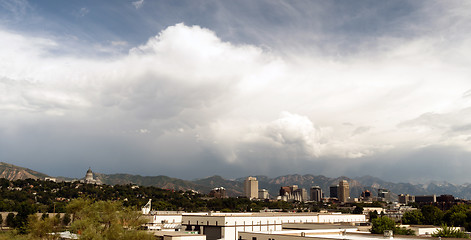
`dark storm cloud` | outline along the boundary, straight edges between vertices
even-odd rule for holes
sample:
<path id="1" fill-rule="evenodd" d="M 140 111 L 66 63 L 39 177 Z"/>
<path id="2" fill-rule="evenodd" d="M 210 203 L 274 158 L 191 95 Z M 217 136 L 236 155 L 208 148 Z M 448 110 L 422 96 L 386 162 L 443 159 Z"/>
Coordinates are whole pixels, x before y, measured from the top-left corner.
<path id="1" fill-rule="evenodd" d="M 470 104 L 468 99 L 470 50 L 469 38 L 470 18 L 465 2 L 367 1 L 239 1 L 235 2 L 205 1 L 119 1 L 114 4 L 92 1 L 47 1 L 35 2 L 0 0 L 0 45 L 7 46 L 0 54 L 0 160 L 27 167 L 53 175 L 81 176 L 89 166 L 101 173 L 125 172 L 146 175 L 167 175 L 185 178 L 192 178 L 218 174 L 234 178 L 251 174 L 281 175 L 289 173 L 306 173 L 330 175 L 365 175 L 384 176 L 391 180 L 409 180 L 448 179 L 438 168 L 456 173 L 449 181 L 463 182 L 470 179 L 464 170 L 469 151 Z"/>

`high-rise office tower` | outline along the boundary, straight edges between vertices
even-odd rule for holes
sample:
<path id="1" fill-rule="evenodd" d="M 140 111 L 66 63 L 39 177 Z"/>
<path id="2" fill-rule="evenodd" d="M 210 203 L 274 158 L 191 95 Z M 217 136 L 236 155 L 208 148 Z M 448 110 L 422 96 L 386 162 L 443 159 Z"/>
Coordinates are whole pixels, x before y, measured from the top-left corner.
<path id="1" fill-rule="evenodd" d="M 322 189 L 318 186 L 313 186 L 312 188 L 311 186 L 310 193 L 310 197 L 311 201 L 320 202 L 322 201 Z"/>
<path id="2" fill-rule="evenodd" d="M 306 202 L 308 200 L 307 191 L 303 188 L 297 188 L 297 189 L 293 191 L 293 200 L 301 202 Z"/>
<path id="3" fill-rule="evenodd" d="M 339 186 L 337 185 L 333 185 L 335 186 L 330 186 L 329 191 L 330 189 L 330 197 L 333 198 L 338 198 L 338 192 Z"/>
<path id="4" fill-rule="evenodd" d="M 390 194 L 389 190 L 385 189 L 378 189 L 378 197 L 380 201 L 382 201 L 389 202 L 390 200 Z"/>
<path id="5" fill-rule="evenodd" d="M 287 196 L 291 195 L 292 191 L 291 193 L 291 187 L 289 186 L 284 186 L 280 188 L 279 192 L 279 196 Z"/>
<path id="6" fill-rule="evenodd" d="M 254 177 L 247 177 L 244 183 L 244 188 L 245 196 L 250 199 L 254 199 L 258 198 L 258 182 L 256 178 Z"/>
<path id="7" fill-rule="evenodd" d="M 348 181 L 344 180 L 343 180 L 339 182 L 338 194 L 339 202 L 343 202 L 344 203 L 348 201 L 350 197 L 350 194 Z"/>

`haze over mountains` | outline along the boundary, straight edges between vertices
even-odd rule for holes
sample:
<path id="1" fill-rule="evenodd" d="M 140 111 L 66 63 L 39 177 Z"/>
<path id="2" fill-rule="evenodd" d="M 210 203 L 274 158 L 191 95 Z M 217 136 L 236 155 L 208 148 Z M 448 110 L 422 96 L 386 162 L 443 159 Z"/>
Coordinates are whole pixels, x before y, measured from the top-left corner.
<path id="1" fill-rule="evenodd" d="M 308 190 L 312 186 L 319 185 L 322 189 L 327 197 L 329 194 L 329 186 L 337 184 L 341 180 L 347 180 L 350 185 L 351 197 L 358 197 L 363 190 L 368 189 L 375 195 L 377 194 L 377 189 L 382 188 L 389 189 L 393 198 L 400 194 L 423 195 L 434 194 L 438 195 L 445 194 L 451 194 L 458 198 L 471 199 L 471 184 L 464 184 L 460 185 L 443 182 L 442 183 L 434 182 L 426 184 L 396 183 L 384 181 L 379 178 L 370 176 L 366 176 L 351 178 L 343 176 L 335 178 L 331 178 L 320 175 L 315 176 L 310 174 L 302 175 L 294 174 L 272 178 L 265 176 L 255 176 L 259 182 L 259 188 L 263 188 L 267 189 L 272 197 L 278 195 L 280 186 L 297 185 Z M 145 176 L 126 174 L 112 174 L 94 173 L 96 178 L 99 178 L 103 183 L 111 185 L 122 184 L 134 184 L 146 186 L 154 186 L 165 189 L 186 190 L 193 189 L 207 194 L 213 187 L 225 187 L 229 196 L 238 196 L 243 194 L 243 182 L 245 177 L 232 180 L 226 179 L 217 175 L 200 179 L 192 180 L 186 180 L 164 176 Z M 6 163 L 0 162 L 0 178 L 5 178 L 10 180 L 25 179 L 29 178 L 38 179 L 43 179 L 49 175 L 25 168 Z M 74 180 L 66 177 L 58 177 L 58 179 L 63 179 Z"/>

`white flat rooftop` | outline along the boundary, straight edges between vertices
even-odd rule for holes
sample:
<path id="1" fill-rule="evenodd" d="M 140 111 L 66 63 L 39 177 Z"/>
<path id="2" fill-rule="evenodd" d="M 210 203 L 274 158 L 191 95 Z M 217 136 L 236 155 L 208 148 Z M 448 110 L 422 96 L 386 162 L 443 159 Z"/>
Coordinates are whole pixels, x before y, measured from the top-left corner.
<path id="1" fill-rule="evenodd" d="M 381 240 L 389 240 L 387 239 L 394 240 L 416 240 L 414 239 L 420 240 L 418 239 L 423 240 L 423 238 L 414 238 L 414 236 L 400 238 L 402 237 L 392 237 L 390 238 L 384 237 L 380 235 L 374 235 L 366 233 L 362 234 L 348 234 L 344 235 L 340 235 L 336 234 L 328 235 L 330 234 L 324 235 L 309 235 L 309 237 L 313 237 L 313 238 L 317 237 L 322 238 L 343 239 L 348 240 L 362 240 L 371 239 L 376 240 L 374 239 Z"/>
<path id="2" fill-rule="evenodd" d="M 263 231 L 261 232 L 252 232 L 254 233 L 265 234 L 269 234 L 275 238 L 277 235 L 282 236 L 302 236 L 301 233 L 303 233 L 305 238 L 312 238 L 314 239 L 319 238 L 326 239 L 324 238 L 330 239 L 353 240 L 365 240 L 369 239 L 374 240 L 424 240 L 424 238 L 414 236 L 400 237 L 402 236 L 388 238 L 381 235 L 373 234 L 368 233 L 370 232 L 359 232 L 352 229 L 321 229 L 317 230 L 288 230 L 268 232 Z M 343 231 L 346 234 L 342 234 Z"/>

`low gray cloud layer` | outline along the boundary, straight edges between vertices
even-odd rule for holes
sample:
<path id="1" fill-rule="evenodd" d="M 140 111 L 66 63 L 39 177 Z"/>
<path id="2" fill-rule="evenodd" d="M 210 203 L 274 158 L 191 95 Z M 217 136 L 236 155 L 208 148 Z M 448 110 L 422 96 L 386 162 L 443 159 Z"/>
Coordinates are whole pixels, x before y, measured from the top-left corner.
<path id="1" fill-rule="evenodd" d="M 102 39 L 95 45 L 82 45 L 79 37 L 53 37 L 49 34 L 31 32 L 20 27 L 15 31 L 0 23 L 0 45 L 9 47 L 0 50 L 0 160 L 24 166 L 53 175 L 81 176 L 88 166 L 105 173 L 125 172 L 146 175 L 166 175 L 189 178 L 219 174 L 229 177 L 238 177 L 250 174 L 278 175 L 292 173 L 308 173 L 330 175 L 373 175 L 396 181 L 403 180 L 425 181 L 434 179 L 461 182 L 471 181 L 465 171 L 470 151 L 471 123 L 469 88 L 471 46 L 469 42 L 469 13 L 462 10 L 464 3 L 455 0 L 444 6 L 439 2 L 423 5 L 408 1 L 400 8 L 394 3 L 380 4 L 373 8 L 364 8 L 368 2 L 349 6 L 359 10 L 356 14 L 346 5 L 333 2 L 305 6 L 282 1 L 274 3 L 257 3 L 256 7 L 275 10 L 268 14 L 260 10 L 259 20 L 249 12 L 231 25 L 227 22 L 203 24 L 209 17 L 195 18 L 194 24 L 174 23 L 164 27 L 140 45 L 127 38 Z M 216 4 L 213 19 L 234 19 L 247 1 L 230 13 L 228 6 Z M 10 1 L 0 1 L 16 16 L 33 7 L 22 1 L 13 6 Z M 155 3 L 148 1 L 136 1 L 125 9 L 144 12 Z M 88 11 L 82 18 L 93 18 L 98 5 L 83 5 Z M 111 53 L 104 55 L 88 54 L 96 50 Z M 374 20 L 380 21 L 364 28 L 359 27 Z M 333 15 L 334 8 L 345 14 Z M 392 22 L 382 21 L 384 13 Z M 303 22 L 311 16 L 315 21 Z"/>

